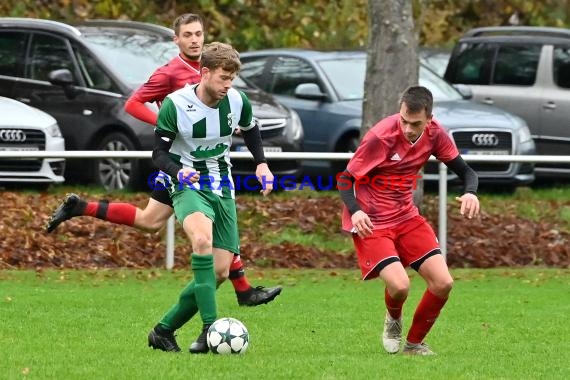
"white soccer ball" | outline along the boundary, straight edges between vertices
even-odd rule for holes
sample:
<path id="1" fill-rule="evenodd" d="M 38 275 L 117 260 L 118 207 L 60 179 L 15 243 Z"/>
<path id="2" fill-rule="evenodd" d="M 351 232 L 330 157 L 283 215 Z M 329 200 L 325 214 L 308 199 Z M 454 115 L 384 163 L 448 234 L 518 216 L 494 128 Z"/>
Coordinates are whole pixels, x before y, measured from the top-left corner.
<path id="1" fill-rule="evenodd" d="M 242 354 L 246 352 L 249 345 L 249 334 L 247 329 L 243 323 L 236 319 L 227 317 L 216 320 L 210 327 L 207 334 L 207 344 L 211 351 L 216 354 Z"/>

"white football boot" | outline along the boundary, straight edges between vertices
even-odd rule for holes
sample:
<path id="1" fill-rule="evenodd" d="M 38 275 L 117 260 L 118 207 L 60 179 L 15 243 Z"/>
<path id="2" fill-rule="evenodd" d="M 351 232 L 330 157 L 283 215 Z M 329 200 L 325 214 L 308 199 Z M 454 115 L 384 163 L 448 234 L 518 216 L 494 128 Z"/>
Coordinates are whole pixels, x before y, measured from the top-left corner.
<path id="1" fill-rule="evenodd" d="M 396 319 L 392 318 L 388 312 L 386 312 L 384 327 L 382 338 L 384 348 L 387 352 L 392 354 L 396 353 L 400 350 L 400 346 L 402 339 L 402 318 Z"/>

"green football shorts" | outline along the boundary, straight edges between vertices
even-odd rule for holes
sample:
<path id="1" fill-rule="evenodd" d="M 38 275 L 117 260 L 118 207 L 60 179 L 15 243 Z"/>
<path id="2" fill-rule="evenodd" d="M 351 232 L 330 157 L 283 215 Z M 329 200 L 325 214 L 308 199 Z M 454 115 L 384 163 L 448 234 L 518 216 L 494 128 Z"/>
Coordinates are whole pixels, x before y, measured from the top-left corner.
<path id="1" fill-rule="evenodd" d="M 201 212 L 213 221 L 213 247 L 227 250 L 237 255 L 240 253 L 239 248 L 239 238 L 237 217 L 235 199 L 229 198 L 223 198 L 209 191 L 197 190 L 186 188 L 183 190 L 176 190 L 171 195 L 176 218 L 182 223 L 187 216 L 196 212 Z"/>

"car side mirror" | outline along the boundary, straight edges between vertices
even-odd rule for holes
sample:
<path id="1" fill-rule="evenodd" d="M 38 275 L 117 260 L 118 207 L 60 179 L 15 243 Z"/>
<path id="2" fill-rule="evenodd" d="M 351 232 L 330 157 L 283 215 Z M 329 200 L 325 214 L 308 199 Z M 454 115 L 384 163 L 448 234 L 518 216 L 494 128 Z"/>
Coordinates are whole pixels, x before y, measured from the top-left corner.
<path id="1" fill-rule="evenodd" d="M 72 99 L 76 97 L 78 93 L 74 86 L 73 87 L 74 81 L 73 76 L 69 69 L 58 69 L 49 72 L 48 77 L 49 82 L 54 85 L 63 87 L 64 92 L 66 96 L 70 99 Z"/>
<path id="2" fill-rule="evenodd" d="M 462 84 L 454 84 L 453 87 L 460 93 L 463 98 L 464 99 L 468 100 L 473 98 L 473 94 L 472 90 L 468 85 Z"/>
<path id="3" fill-rule="evenodd" d="M 322 93 L 318 85 L 314 83 L 304 83 L 298 85 L 295 89 L 294 93 L 295 97 L 312 100 L 323 100 L 327 98 L 326 94 Z"/>

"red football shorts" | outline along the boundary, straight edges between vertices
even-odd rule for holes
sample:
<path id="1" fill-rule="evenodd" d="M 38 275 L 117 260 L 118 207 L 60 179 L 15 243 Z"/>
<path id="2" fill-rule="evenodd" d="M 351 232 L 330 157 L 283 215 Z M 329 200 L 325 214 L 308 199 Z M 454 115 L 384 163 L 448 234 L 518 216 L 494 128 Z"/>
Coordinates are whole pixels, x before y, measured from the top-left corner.
<path id="1" fill-rule="evenodd" d="M 410 266 L 417 271 L 422 262 L 432 255 L 441 253 L 438 241 L 432 228 L 422 216 L 416 216 L 394 227 L 386 229 L 375 229 L 370 237 L 360 238 L 357 234 L 353 234 L 353 239 L 355 246 L 359 264 L 362 274 L 362 279 L 367 280 L 377 277 L 382 269 L 389 264 L 398 261 L 400 261 L 404 267 Z"/>

